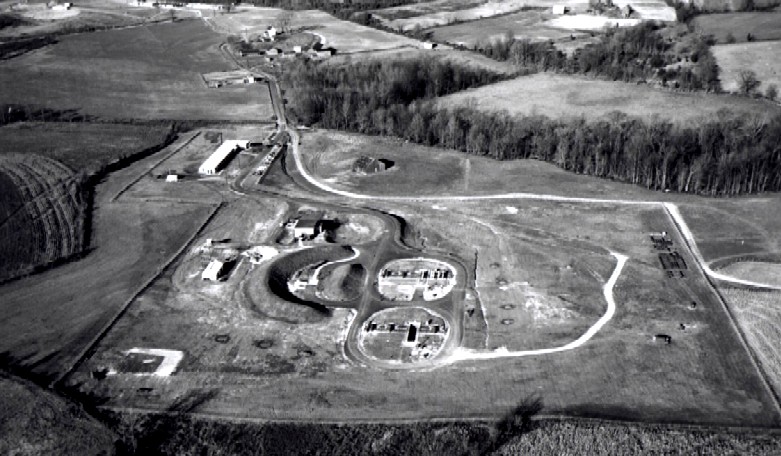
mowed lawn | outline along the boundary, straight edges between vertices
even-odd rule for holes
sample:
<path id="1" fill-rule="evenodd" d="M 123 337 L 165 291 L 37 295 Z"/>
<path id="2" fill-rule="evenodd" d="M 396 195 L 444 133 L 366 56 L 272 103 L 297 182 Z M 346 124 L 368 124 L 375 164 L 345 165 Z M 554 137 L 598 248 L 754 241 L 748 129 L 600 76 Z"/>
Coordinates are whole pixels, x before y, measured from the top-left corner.
<path id="1" fill-rule="evenodd" d="M 694 18 L 693 23 L 696 29 L 704 35 L 713 35 L 719 43 L 726 43 L 727 37 L 731 33 L 737 42 L 745 42 L 749 33 L 757 40 L 781 40 L 781 10 L 766 12 L 750 12 L 715 14 L 703 14 Z"/>
<path id="2" fill-rule="evenodd" d="M 567 117 L 584 117 L 588 119 L 598 119 L 617 110 L 631 116 L 647 118 L 654 116 L 678 122 L 686 121 L 717 113 L 723 109 L 746 113 L 760 113 L 781 112 L 779 108 L 765 102 L 735 96 L 698 93 L 687 93 L 667 91 L 646 86 L 619 82 L 594 80 L 579 76 L 568 76 L 544 73 L 518 78 L 468 90 L 441 98 L 441 105 L 451 107 L 471 105 L 484 111 L 503 111 L 517 115 L 544 115 L 552 118 Z"/>
<path id="3" fill-rule="evenodd" d="M 266 85 L 252 85 L 222 89 L 207 89 L 200 73 L 228 70 L 235 68 L 220 54 L 219 45 L 224 39 L 198 19 L 179 22 L 62 37 L 58 44 L 0 63 L 0 97 L 4 102 L 43 106 L 56 109 L 72 109 L 107 119 L 162 119 L 269 120 L 273 114 Z"/>
<path id="4" fill-rule="evenodd" d="M 723 89 L 729 91 L 737 91 L 739 87 L 739 75 L 741 71 L 746 70 L 754 71 L 761 84 L 758 91 L 764 93 L 769 84 L 774 84 L 781 89 L 781 41 L 743 43 L 716 45 L 711 48 L 721 70 L 720 75 Z M 778 20 L 781 21 L 781 14 Z"/>

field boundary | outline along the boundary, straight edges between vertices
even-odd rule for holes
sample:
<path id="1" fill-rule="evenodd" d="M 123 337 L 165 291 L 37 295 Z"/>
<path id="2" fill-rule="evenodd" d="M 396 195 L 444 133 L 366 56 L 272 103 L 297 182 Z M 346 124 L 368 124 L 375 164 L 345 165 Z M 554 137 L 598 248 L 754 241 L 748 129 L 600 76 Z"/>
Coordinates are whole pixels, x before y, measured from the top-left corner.
<path id="1" fill-rule="evenodd" d="M 706 269 L 700 256 L 696 253 L 678 220 L 671 210 L 669 203 L 662 205 L 667 216 L 682 239 L 687 249 L 692 256 L 697 267 L 702 274 L 708 287 L 716 296 L 730 323 L 730 325 L 737 334 L 741 344 L 748 355 L 751 362 L 754 368 L 759 375 L 765 388 L 772 400 L 776 413 L 778 419 L 781 419 L 781 400 L 778 393 L 773 387 L 767 377 L 766 373 L 759 363 L 756 354 L 748 343 L 745 335 L 737 322 L 733 313 L 727 304 L 723 296 L 718 290 L 713 281 L 714 277 L 709 274 L 710 268 Z M 676 211 L 678 206 L 674 206 Z"/>
<path id="2" fill-rule="evenodd" d="M 200 135 L 201 131 L 197 131 L 196 133 L 186 140 L 180 145 L 174 148 L 174 150 L 164 156 L 164 157 L 152 164 L 150 168 L 140 174 L 121 189 L 109 200 L 113 203 L 120 197 L 131 187 L 140 181 L 145 176 L 150 173 L 158 166 L 188 145 L 197 137 Z"/>
<path id="3" fill-rule="evenodd" d="M 180 248 L 162 265 L 158 267 L 153 275 L 147 280 L 127 299 L 114 316 L 87 345 L 69 367 L 61 374 L 56 377 L 49 385 L 50 388 L 56 388 L 63 380 L 77 369 L 87 358 L 92 356 L 96 350 L 97 346 L 123 316 L 133 302 L 156 281 L 159 277 L 192 243 L 202 232 L 205 227 L 210 223 L 224 204 L 222 202 L 215 205 L 210 213 Z"/>

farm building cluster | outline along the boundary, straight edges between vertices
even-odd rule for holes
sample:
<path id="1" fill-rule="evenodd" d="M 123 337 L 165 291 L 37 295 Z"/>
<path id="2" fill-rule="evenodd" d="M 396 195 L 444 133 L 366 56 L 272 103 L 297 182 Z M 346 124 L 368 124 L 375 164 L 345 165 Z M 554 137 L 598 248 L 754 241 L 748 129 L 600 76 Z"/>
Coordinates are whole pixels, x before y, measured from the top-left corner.
<path id="1" fill-rule="evenodd" d="M 290 219 L 284 225 L 283 243 L 284 240 L 301 242 L 315 239 L 326 232 L 328 227 L 332 225 L 333 221 L 326 219 L 324 211 L 305 211 L 300 213 L 295 217 Z"/>
<path id="2" fill-rule="evenodd" d="M 421 298 L 426 301 L 432 301 L 446 296 L 456 284 L 455 270 L 446 263 L 435 260 L 418 258 L 392 261 L 379 271 L 378 278 L 378 287 L 380 292 L 384 297 L 396 301 L 410 301 Z"/>

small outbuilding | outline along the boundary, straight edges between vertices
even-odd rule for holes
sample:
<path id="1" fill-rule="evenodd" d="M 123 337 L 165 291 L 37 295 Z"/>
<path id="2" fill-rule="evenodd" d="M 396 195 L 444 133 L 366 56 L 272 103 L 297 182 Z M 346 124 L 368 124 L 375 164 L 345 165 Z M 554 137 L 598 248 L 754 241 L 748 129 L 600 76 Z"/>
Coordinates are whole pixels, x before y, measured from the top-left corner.
<path id="1" fill-rule="evenodd" d="M 323 220 L 322 221 L 323 212 L 310 212 L 304 214 L 294 223 L 293 228 L 295 238 L 300 239 L 310 239 L 315 237 L 322 232 Z"/>
<path id="2" fill-rule="evenodd" d="M 224 278 L 224 274 L 226 269 L 226 263 L 217 259 L 213 259 L 207 266 L 202 273 L 202 280 L 220 281 Z"/>
<path id="3" fill-rule="evenodd" d="M 552 8 L 552 14 L 557 15 L 563 15 L 567 14 L 570 10 L 568 6 L 562 5 L 553 5 Z"/>

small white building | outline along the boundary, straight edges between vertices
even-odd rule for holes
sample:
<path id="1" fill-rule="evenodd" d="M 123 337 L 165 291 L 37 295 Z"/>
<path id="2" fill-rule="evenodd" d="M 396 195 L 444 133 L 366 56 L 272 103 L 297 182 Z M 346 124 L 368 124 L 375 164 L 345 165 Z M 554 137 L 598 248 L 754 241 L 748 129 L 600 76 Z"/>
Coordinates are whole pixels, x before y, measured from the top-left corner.
<path id="1" fill-rule="evenodd" d="M 179 176 L 176 174 L 168 174 L 166 177 L 166 182 L 169 183 L 174 183 L 179 181 Z"/>
<path id="2" fill-rule="evenodd" d="M 199 173 L 206 175 L 213 175 L 218 173 L 233 157 L 240 150 L 249 148 L 249 140 L 226 140 L 207 158 L 199 168 Z"/>
<path id="3" fill-rule="evenodd" d="M 301 54 L 302 52 L 302 46 L 298 45 L 294 45 L 296 46 L 293 46 L 293 52 L 296 54 Z"/>
<path id="4" fill-rule="evenodd" d="M 568 13 L 570 8 L 564 5 L 553 5 L 552 8 L 552 14 L 559 15 L 563 15 Z"/>
<path id="5" fill-rule="evenodd" d="M 274 41 L 277 34 L 278 33 L 275 27 L 271 26 L 269 26 L 263 33 L 262 37 L 267 39 L 271 41 Z"/>
<path id="6" fill-rule="evenodd" d="M 422 48 L 427 50 L 431 50 L 435 49 L 436 45 L 435 43 L 429 42 L 422 42 L 421 45 Z"/>
<path id="7" fill-rule="evenodd" d="M 53 10 L 61 11 L 70 10 L 70 9 L 73 5 L 73 3 L 67 2 L 63 3 L 62 3 L 54 5 L 50 8 Z"/>
<path id="8" fill-rule="evenodd" d="M 220 281 L 223 277 L 222 278 L 225 268 L 225 262 L 215 259 L 213 259 L 207 266 L 202 273 L 202 280 Z"/>

